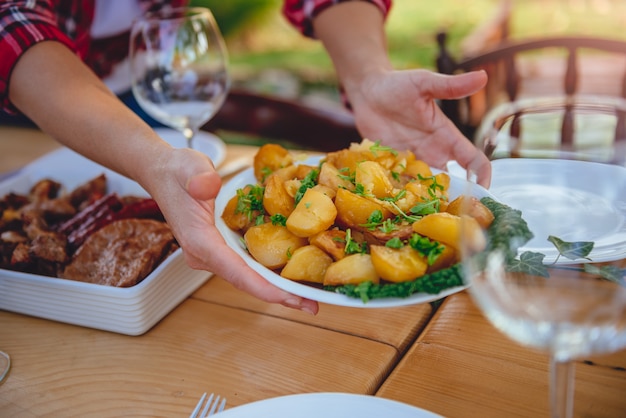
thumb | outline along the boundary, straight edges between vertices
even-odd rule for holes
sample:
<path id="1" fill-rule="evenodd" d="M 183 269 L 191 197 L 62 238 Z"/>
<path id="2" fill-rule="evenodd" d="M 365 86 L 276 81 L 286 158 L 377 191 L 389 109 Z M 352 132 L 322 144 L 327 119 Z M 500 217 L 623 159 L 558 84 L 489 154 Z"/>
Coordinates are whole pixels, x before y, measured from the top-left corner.
<path id="1" fill-rule="evenodd" d="M 203 201 L 214 199 L 217 195 L 221 186 L 221 178 L 217 172 L 213 171 L 208 171 L 193 176 L 188 180 L 187 189 L 190 195 L 195 199 Z"/>
<path id="2" fill-rule="evenodd" d="M 422 83 L 422 87 L 423 91 L 435 98 L 440 99 L 457 99 L 468 96 L 482 89 L 487 84 L 487 73 L 483 70 L 479 70 L 457 75 L 448 75 L 433 73 L 434 77 L 429 77 L 427 81 Z"/>

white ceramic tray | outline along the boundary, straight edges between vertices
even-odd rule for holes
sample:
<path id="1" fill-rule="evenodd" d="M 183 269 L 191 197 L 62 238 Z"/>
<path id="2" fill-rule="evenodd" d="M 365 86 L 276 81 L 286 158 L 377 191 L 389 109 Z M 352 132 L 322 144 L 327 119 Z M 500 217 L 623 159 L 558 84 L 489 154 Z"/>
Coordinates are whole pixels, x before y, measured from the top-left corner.
<path id="1" fill-rule="evenodd" d="M 179 249 L 167 258 L 164 262 L 139 284 L 128 288 L 120 288 L 36 275 L 0 269 L 0 309 L 81 326 L 130 335 L 139 335 L 145 333 L 206 281 L 212 273 L 190 269 L 184 262 L 182 251 Z M 116 192 L 120 195 L 136 195 L 147 196 L 146 192 L 136 183 L 89 160 L 66 148 L 61 148 L 37 160 L 0 182 L 0 197 L 10 192 L 26 193 L 35 182 L 43 178 L 51 178 L 63 184 L 68 191 L 102 173 L 106 174 L 110 191 Z"/>

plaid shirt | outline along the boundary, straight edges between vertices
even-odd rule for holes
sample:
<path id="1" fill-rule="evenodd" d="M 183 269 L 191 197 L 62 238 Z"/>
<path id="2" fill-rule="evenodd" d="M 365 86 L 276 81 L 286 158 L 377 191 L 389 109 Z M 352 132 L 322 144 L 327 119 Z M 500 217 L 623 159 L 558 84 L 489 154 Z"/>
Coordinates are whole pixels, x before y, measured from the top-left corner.
<path id="1" fill-rule="evenodd" d="M 312 22 L 314 17 L 322 11 L 331 6 L 346 1 L 353 1 L 351 0 L 284 0 L 283 12 L 288 21 L 293 25 L 304 35 L 310 37 L 315 37 Z M 393 0 L 363 0 L 371 3 L 379 7 L 384 16 L 387 16 Z"/>
<path id="2" fill-rule="evenodd" d="M 100 40 L 90 38 L 90 30 L 93 22 L 95 7 L 95 0 L 16 0 L 0 2 L 0 109 L 14 114 L 17 110 L 11 105 L 8 96 L 8 84 L 11 73 L 18 59 L 28 48 L 41 41 L 54 40 L 62 43 L 72 50 L 100 77 L 106 77 L 115 65 L 127 58 L 129 34 L 125 32 L 117 36 Z M 306 36 L 313 36 L 311 20 L 314 16 L 324 9 L 343 0 L 285 0 L 283 12 L 288 20 Z M 167 6 L 174 7 L 185 5 L 188 0 L 137 0 L 141 9 L 145 13 Z M 367 0 L 378 5 L 385 14 L 389 11 L 391 0 Z"/>

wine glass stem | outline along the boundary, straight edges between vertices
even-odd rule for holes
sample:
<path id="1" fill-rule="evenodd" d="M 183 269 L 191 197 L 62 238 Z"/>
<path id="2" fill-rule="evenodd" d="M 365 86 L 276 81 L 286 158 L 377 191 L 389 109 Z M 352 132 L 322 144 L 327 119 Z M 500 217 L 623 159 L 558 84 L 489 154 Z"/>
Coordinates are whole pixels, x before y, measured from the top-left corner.
<path id="1" fill-rule="evenodd" d="M 2 351 L 0 351 L 0 383 L 4 380 L 8 373 L 11 367 L 11 360 L 8 354 Z"/>
<path id="2" fill-rule="evenodd" d="M 187 147 L 192 149 L 193 147 L 193 139 L 195 135 L 195 131 L 193 129 L 189 128 L 184 128 L 182 132 L 186 139 L 187 145 Z"/>
<path id="3" fill-rule="evenodd" d="M 571 361 L 561 361 L 552 357 L 550 367 L 551 414 L 552 418 L 571 418 L 573 414 L 573 402 L 575 378 L 575 363 Z"/>

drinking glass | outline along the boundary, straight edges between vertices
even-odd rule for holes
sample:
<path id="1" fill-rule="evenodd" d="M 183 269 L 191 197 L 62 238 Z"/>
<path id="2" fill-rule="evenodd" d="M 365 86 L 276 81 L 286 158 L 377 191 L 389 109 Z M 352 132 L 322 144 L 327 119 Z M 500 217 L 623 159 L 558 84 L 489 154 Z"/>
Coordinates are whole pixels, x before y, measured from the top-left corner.
<path id="1" fill-rule="evenodd" d="M 494 326 L 517 343 L 543 351 L 550 356 L 550 404 L 552 417 L 570 418 L 573 412 L 574 363 L 587 356 L 613 352 L 626 347 L 626 173 L 623 128 L 626 106 L 625 101 L 593 97 L 562 97 L 528 100 L 503 105 L 488 115 L 475 140 L 475 145 L 491 158 L 493 173 L 491 187 L 492 201 L 482 201 L 495 212 L 505 207 L 519 212 L 507 211 L 507 218 L 498 218 L 488 229 L 484 223 L 482 233 L 470 228 L 474 224 L 477 202 L 471 203 L 474 185 L 469 186 L 463 209 L 461 244 L 464 273 L 472 298 Z M 476 170 L 472 162 L 467 173 L 471 179 Z"/>
<path id="2" fill-rule="evenodd" d="M 10 369 L 11 365 L 11 361 L 9 356 L 6 352 L 2 351 L 0 351 L 0 383 L 2 383 L 7 375 Z"/>
<path id="3" fill-rule="evenodd" d="M 182 132 L 187 141 L 187 146 L 192 147 L 192 139 L 199 129 L 215 115 L 222 105 L 228 93 L 230 82 L 227 68 L 228 62 L 226 46 L 210 9 L 196 7 L 170 9 L 148 14 L 134 21 L 131 31 L 130 48 L 130 56 L 132 76 L 132 91 L 140 106 L 151 116 L 158 121 Z"/>

